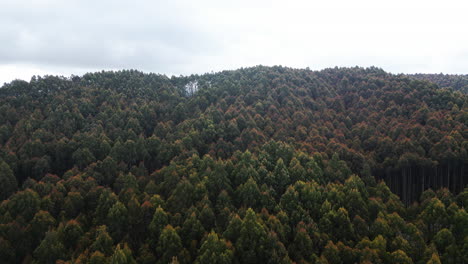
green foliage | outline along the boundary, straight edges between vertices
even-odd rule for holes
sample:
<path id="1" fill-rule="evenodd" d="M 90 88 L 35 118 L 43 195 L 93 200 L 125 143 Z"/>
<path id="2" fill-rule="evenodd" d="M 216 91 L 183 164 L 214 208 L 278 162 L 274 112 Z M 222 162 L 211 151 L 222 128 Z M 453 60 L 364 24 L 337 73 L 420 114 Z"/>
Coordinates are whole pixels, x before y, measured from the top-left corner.
<path id="1" fill-rule="evenodd" d="M 98 251 L 103 253 L 108 256 L 112 253 L 112 249 L 113 241 L 110 235 L 108 234 L 106 226 L 99 226 L 96 231 L 96 233 L 94 241 L 89 248 L 93 251 Z"/>
<path id="2" fill-rule="evenodd" d="M 110 263 L 113 264 L 136 264 L 137 262 L 133 259 L 131 250 L 130 250 L 128 246 L 126 244 L 122 249 L 119 243 L 115 249 L 115 250 L 112 256 L 111 255 Z"/>
<path id="3" fill-rule="evenodd" d="M 42 263 L 47 263 L 54 264 L 56 260 L 66 257 L 66 251 L 64 246 L 60 241 L 58 233 L 55 231 L 48 231 L 45 237 L 37 248 L 35 249 L 34 254 L 38 261 Z"/>
<path id="4" fill-rule="evenodd" d="M 0 161 L 0 200 L 4 200 L 11 196 L 17 189 L 17 181 L 13 173 L 13 172 L 6 162 L 2 161 Z"/>
<path id="5" fill-rule="evenodd" d="M 267 262 L 268 258 L 268 252 L 266 252 L 265 244 L 267 243 L 267 233 L 264 226 L 258 222 L 254 211 L 249 207 L 243 220 L 240 230 L 239 237 L 236 243 L 236 247 L 239 260 L 243 263 Z"/>
<path id="6" fill-rule="evenodd" d="M 26 189 L 26 190 L 18 192 L 11 196 L 10 200 L 8 204 L 10 214 L 15 217 L 21 216 L 27 221 L 31 220 L 32 218 L 39 209 L 40 204 L 39 195 L 34 191 L 30 189 Z"/>
<path id="7" fill-rule="evenodd" d="M 158 241 L 158 245 L 156 250 L 160 257 L 157 263 L 168 263 L 172 261 L 174 257 L 179 257 L 183 249 L 181 240 L 179 236 L 175 230 L 171 225 L 167 225 L 162 231 Z"/>
<path id="8" fill-rule="evenodd" d="M 212 231 L 207 236 L 204 240 L 199 250 L 197 260 L 196 258 L 195 263 L 200 264 L 225 264 L 232 263 L 233 257 L 233 253 L 232 249 L 228 243 L 224 239 L 220 239 L 216 233 Z"/>
<path id="9" fill-rule="evenodd" d="M 0 262 L 13 263 L 329 263 L 468 263 L 468 189 L 465 190 L 468 153 L 468 97 L 462 93 L 439 88 L 432 83 L 413 79 L 430 79 L 442 86 L 461 90 L 466 76 L 409 76 L 389 74 L 377 68 L 338 68 L 315 71 L 288 68 L 258 66 L 250 68 L 200 75 L 171 77 L 134 71 L 100 72 L 65 78 L 49 76 L 33 78 L 30 82 L 15 81 L 0 88 Z"/>

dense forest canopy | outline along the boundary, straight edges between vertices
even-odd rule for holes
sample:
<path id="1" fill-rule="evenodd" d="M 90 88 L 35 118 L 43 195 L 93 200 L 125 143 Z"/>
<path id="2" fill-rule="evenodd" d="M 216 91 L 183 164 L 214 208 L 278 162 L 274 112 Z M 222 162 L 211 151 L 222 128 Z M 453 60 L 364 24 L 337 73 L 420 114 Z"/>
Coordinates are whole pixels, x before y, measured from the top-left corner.
<path id="1" fill-rule="evenodd" d="M 0 88 L 0 259 L 7 263 L 370 263 L 468 263 L 468 216 L 464 207 L 468 202 L 468 99 L 464 77 L 447 75 L 394 75 L 377 68 L 336 68 L 319 71 L 281 67 L 257 67 L 208 74 L 174 77 L 129 70 L 114 72 L 104 71 L 66 78 L 53 76 L 33 77 L 30 82 L 16 80 Z"/>
<path id="2" fill-rule="evenodd" d="M 460 91 L 468 95 L 468 75 L 455 75 L 445 74 L 439 73 L 441 74 L 413 74 L 407 75 L 411 78 L 419 80 L 424 80 L 432 82 L 443 88 L 448 88 Z"/>

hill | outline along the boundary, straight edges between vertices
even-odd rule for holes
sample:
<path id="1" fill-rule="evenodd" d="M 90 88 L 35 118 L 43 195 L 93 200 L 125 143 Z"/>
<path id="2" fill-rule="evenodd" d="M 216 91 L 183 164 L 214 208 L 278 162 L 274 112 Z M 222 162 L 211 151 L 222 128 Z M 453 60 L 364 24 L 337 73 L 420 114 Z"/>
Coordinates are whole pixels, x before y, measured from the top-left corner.
<path id="1" fill-rule="evenodd" d="M 466 94 L 468 93 L 468 75 L 461 75 L 439 74 L 412 74 L 408 77 L 420 80 L 424 80 L 432 82 L 436 84 L 442 88 L 448 88 L 452 89 L 456 91 L 460 91 Z"/>
<path id="2" fill-rule="evenodd" d="M 468 216 L 464 208 L 468 201 L 468 190 L 463 189 L 468 182 L 468 96 L 414 76 L 394 75 L 377 68 L 337 68 L 314 71 L 281 67 L 257 67 L 209 74 L 173 77 L 136 71 L 100 72 L 67 78 L 50 76 L 35 77 L 29 82 L 15 81 L 0 88 L 0 176 L 2 201 L 0 209 L 0 259 L 10 263 L 34 260 L 44 264 L 60 260 L 81 263 L 94 262 L 167 263 L 176 260 L 180 263 L 292 263 L 353 263 L 357 262 L 386 263 L 424 263 L 441 258 L 444 263 L 465 261 L 468 244 Z"/>

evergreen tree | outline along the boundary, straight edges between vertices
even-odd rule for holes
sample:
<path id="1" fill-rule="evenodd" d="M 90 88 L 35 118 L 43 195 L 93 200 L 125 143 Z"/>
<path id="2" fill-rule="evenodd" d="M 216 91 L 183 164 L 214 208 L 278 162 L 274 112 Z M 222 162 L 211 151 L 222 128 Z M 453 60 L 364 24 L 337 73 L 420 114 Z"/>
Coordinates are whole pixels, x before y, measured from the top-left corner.
<path id="1" fill-rule="evenodd" d="M 217 234 L 213 231 L 207 235 L 207 236 L 204 240 L 200 248 L 198 253 L 198 257 L 196 258 L 195 263 L 200 264 L 225 264 L 232 263 L 233 257 L 233 251 L 225 240 L 219 238 Z"/>
<path id="2" fill-rule="evenodd" d="M 6 162 L 2 161 L 0 161 L 0 200 L 4 200 L 11 196 L 17 189 L 17 181 L 12 171 Z"/>

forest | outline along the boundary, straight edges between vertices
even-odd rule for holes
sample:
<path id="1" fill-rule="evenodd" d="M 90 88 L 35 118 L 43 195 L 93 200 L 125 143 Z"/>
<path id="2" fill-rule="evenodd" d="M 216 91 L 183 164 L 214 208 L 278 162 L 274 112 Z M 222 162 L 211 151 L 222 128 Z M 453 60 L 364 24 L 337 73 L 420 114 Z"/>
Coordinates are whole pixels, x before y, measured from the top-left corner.
<path id="1" fill-rule="evenodd" d="M 468 79 L 465 75 L 423 74 L 392 74 L 375 67 L 332 68 L 316 71 L 278 66 L 258 66 L 208 74 L 172 77 L 134 70 L 104 71 L 69 77 L 35 76 L 28 82 L 17 79 L 0 87 L 0 263 L 103 263 L 114 264 L 137 263 L 319 263 L 323 264 L 368 263 L 411 264 L 468 263 L 468 188 Z"/>

